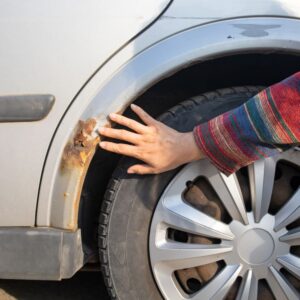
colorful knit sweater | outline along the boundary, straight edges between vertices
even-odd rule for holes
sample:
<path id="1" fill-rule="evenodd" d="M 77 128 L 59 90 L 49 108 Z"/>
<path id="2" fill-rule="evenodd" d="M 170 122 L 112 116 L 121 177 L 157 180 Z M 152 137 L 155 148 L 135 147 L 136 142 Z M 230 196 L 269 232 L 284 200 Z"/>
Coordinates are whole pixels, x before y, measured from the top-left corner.
<path id="1" fill-rule="evenodd" d="M 223 114 L 205 123 L 199 125 L 194 128 L 194 134 L 196 142 L 200 149 L 211 161 L 216 166 L 224 173 L 228 175 L 249 164 L 256 160 L 274 155 L 300 143 L 300 71 L 292 76 L 270 87 L 265 89 L 239 107 Z"/>

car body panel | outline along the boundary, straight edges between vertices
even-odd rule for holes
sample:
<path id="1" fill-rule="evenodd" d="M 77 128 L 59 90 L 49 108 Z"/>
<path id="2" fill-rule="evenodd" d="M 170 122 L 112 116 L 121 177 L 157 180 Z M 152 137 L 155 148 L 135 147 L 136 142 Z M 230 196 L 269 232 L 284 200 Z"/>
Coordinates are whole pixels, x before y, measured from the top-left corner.
<path id="1" fill-rule="evenodd" d="M 295 0 L 254 0 L 250 1 L 244 0 L 228 0 L 220 2 L 221 1 L 201 0 L 190 0 L 188 4 L 185 0 L 176 0 L 164 15 L 164 18 L 207 20 L 224 19 L 236 17 L 261 16 L 276 16 L 299 17 L 300 5 L 299 1 Z"/>
<path id="2" fill-rule="evenodd" d="M 81 236 L 82 234 L 80 230 L 73 232 L 51 228 L 21 227 L 6 227 L 0 229 L 0 256 L 1 260 L 0 269 L 0 279 L 52 280 L 58 280 L 72 277 L 84 264 L 84 254 Z"/>
<path id="3" fill-rule="evenodd" d="M 197 61 L 211 59 L 218 56 L 252 51 L 261 52 L 287 51 L 300 53 L 300 20 L 276 17 L 251 17 L 247 18 L 236 18 L 213 22 L 186 30 L 160 41 L 140 53 L 116 70 L 112 66 L 113 60 L 106 65 L 89 83 L 76 100 L 66 115 L 53 141 L 48 157 L 42 182 L 38 213 L 38 226 L 52 226 L 76 230 L 78 209 L 82 183 L 91 158 L 93 154 L 93 142 L 95 146 L 100 139 L 95 132 L 98 126 L 107 125 L 107 116 L 110 112 L 121 111 L 136 97 L 156 82 L 182 68 Z M 76 122 L 80 120 L 94 120 L 90 134 L 84 132 L 91 143 L 86 148 L 76 149 L 76 138 L 82 131 Z M 128 45 L 128 56 L 132 49 L 132 45 Z M 107 76 L 111 76 L 109 81 L 104 80 Z M 126 55 L 126 48 L 122 54 L 122 56 Z M 64 145 L 70 145 L 72 151 Z M 68 198 L 64 202 L 64 194 Z M 139 42 L 140 37 L 136 40 L 135 44 Z"/>
<path id="4" fill-rule="evenodd" d="M 0 271 L 2 278 L 58 279 L 69 277 L 84 264 L 80 231 L 77 222 L 82 185 L 90 162 L 99 140 L 96 130 L 99 126 L 107 124 L 107 116 L 109 112 L 121 111 L 140 94 L 156 82 L 180 69 L 200 60 L 212 59 L 216 56 L 253 51 L 265 52 L 274 51 L 285 51 L 300 52 L 300 3 L 291 0 L 285 1 L 266 0 L 262 1 L 228 0 L 222 2 L 201 0 L 174 0 L 169 8 L 170 1 L 132 0 L 123 1 L 85 0 L 0 0 L 0 67 L 0 96 L 22 95 L 27 94 L 54 95 L 55 103 L 48 116 L 38 122 L 0 123 L 0 136 L 2 143 L 0 150 L 1 180 L 0 217 L 1 235 L 8 243 L 0 249 L 6 262 Z M 31 255 L 40 250 L 36 245 L 47 247 L 47 257 Z M 156 20 L 167 6 L 167 11 Z M 11 261 L 15 262 L 12 269 Z M 148 27 L 155 20 L 154 24 Z"/>
<path id="5" fill-rule="evenodd" d="M 1 187 L 0 210 L 0 226 L 34 226 L 39 185 L 45 158 L 53 135 L 61 119 L 74 97 L 86 82 L 104 61 L 156 18 L 165 8 L 170 0 L 146 1 L 129 0 L 125 1 L 115 0 L 110 1 L 98 0 L 30 0 L 26 1 L 18 0 L 0 0 L 0 37 L 1 41 L 0 52 L 0 95 L 51 94 L 56 98 L 55 104 L 47 118 L 37 122 L 7 123 L 0 123 L 0 134 L 2 145 L 0 149 L 1 165 L 0 179 Z"/>
<path id="6" fill-rule="evenodd" d="M 51 226 L 75 230 L 77 226 L 76 219 L 82 182 L 94 148 L 94 143 L 86 155 L 84 165 L 70 171 L 61 169 L 65 149 L 78 129 L 78 120 L 93 117 L 104 120 L 108 112 L 121 110 L 140 92 L 156 80 L 167 75 L 166 70 L 172 71 L 189 61 L 176 64 L 172 61 L 169 68 L 160 63 L 150 79 L 138 70 L 131 69 L 130 78 L 134 79 L 139 73 L 146 82 L 135 87 L 132 92 L 124 91 L 119 99 L 110 98 L 99 105 L 98 94 L 120 68 L 138 54 L 170 36 L 189 28 L 228 19 L 256 16 L 294 18 L 300 17 L 300 3 L 295 0 L 277 1 L 273 0 L 257 1 L 226 0 L 221 3 L 213 1 L 192 1 L 175 0 L 162 16 L 145 32 L 117 53 L 120 48 L 158 16 L 170 2 L 165 0 L 155 1 L 143 1 L 131 0 L 127 1 L 81 0 L 75 2 L 70 0 L 31 0 L 25 1 L 17 0 L 1 1 L 0 3 L 0 36 L 1 40 L 0 55 L 1 76 L 0 95 L 39 94 L 52 93 L 56 99 L 54 106 L 46 118 L 37 122 L 23 123 L 1 123 L 0 128 L 0 135 L 3 145 L 0 149 L 1 165 L 0 181 L 1 185 L 0 214 L 0 226 Z M 251 32 L 262 33 L 261 28 L 252 27 Z M 214 53 L 222 53 L 229 49 L 220 47 Z M 255 38 L 248 35 L 249 31 L 238 29 L 248 38 Z M 221 28 L 221 36 L 228 31 Z M 148 67 L 147 62 L 142 62 L 143 66 Z M 156 57 L 163 59 L 159 52 Z M 132 82 L 133 87 L 136 84 L 137 80 Z M 39 188 L 40 193 L 37 207 Z"/>

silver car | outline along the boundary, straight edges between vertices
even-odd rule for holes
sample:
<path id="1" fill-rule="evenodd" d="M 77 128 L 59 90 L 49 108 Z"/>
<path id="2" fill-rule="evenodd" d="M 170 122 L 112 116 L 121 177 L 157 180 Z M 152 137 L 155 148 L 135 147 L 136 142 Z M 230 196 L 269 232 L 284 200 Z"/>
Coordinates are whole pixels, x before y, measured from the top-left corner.
<path id="1" fill-rule="evenodd" d="M 241 104 L 267 86 L 279 81 L 300 69 L 300 2 L 296 0 L 189 0 L 142 0 L 75 0 L 0 0 L 0 168 L 0 278 L 18 279 L 59 280 L 71 277 L 87 264 L 100 262 L 103 278 L 112 299 L 166 299 L 170 300 L 243 299 L 299 299 L 300 285 L 300 153 L 295 147 L 278 156 L 260 160 L 228 177 L 221 173 L 207 160 L 199 161 L 159 175 L 145 176 L 127 175 L 125 169 L 135 161 L 99 149 L 98 126 L 110 126 L 107 115 L 113 111 L 134 117 L 128 106 L 133 101 L 166 124 L 181 131 L 191 131 L 194 126 Z"/>

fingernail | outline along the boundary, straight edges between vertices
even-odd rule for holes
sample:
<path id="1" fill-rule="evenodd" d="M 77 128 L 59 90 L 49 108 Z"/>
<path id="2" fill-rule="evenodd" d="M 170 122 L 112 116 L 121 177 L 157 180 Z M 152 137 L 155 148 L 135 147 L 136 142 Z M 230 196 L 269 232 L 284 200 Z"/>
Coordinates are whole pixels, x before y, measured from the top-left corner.
<path id="1" fill-rule="evenodd" d="M 138 108 L 138 106 L 132 103 L 131 106 L 131 108 Z"/>
<path id="2" fill-rule="evenodd" d="M 116 114 L 115 113 L 111 113 L 109 114 L 110 118 L 115 118 L 116 116 Z"/>
<path id="3" fill-rule="evenodd" d="M 105 148 L 106 144 L 105 142 L 100 142 L 99 144 L 101 148 Z"/>
<path id="4" fill-rule="evenodd" d="M 135 172 L 133 170 L 129 169 L 127 171 L 128 174 L 133 174 Z"/>
<path id="5" fill-rule="evenodd" d="M 105 130 L 105 128 L 103 127 L 101 127 L 97 130 L 101 133 L 103 133 Z"/>

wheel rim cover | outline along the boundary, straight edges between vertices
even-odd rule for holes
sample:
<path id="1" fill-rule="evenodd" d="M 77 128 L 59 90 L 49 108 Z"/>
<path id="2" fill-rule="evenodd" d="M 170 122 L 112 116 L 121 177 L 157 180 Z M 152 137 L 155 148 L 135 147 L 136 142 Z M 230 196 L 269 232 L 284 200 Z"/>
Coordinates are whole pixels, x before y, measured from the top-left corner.
<path id="1" fill-rule="evenodd" d="M 277 156 L 257 161 L 248 168 L 251 192 L 252 210 L 247 213 L 236 173 L 227 177 L 221 173 L 206 159 L 186 165 L 172 180 L 159 200 L 152 219 L 149 241 L 149 248 L 152 271 L 159 288 L 165 298 L 174 300 L 181 299 L 223 299 L 231 288 L 237 277 L 242 277 L 237 299 L 257 299 L 258 293 L 258 281 L 262 279 L 266 280 L 275 297 L 279 299 L 300 299 L 297 291 L 285 278 L 279 269 L 284 268 L 300 280 L 300 258 L 291 254 L 290 249 L 292 245 L 300 245 L 300 228 L 289 231 L 285 227 L 300 217 L 300 191 L 299 187 L 292 196 L 274 216 L 268 213 L 274 182 L 276 165 L 279 160 L 284 160 L 300 167 L 300 152 L 292 149 Z M 186 188 L 186 183 L 200 176 L 205 177 L 213 187 L 232 218 L 229 224 L 214 219 L 186 203 L 181 195 Z M 176 270 L 190 268 L 215 262 L 221 260 L 225 261 L 225 267 L 199 291 L 191 295 L 185 293 L 178 283 L 174 274 Z M 168 227 L 193 234 L 219 239 L 221 243 L 209 245 L 182 243 L 168 240 L 167 233 Z"/>

